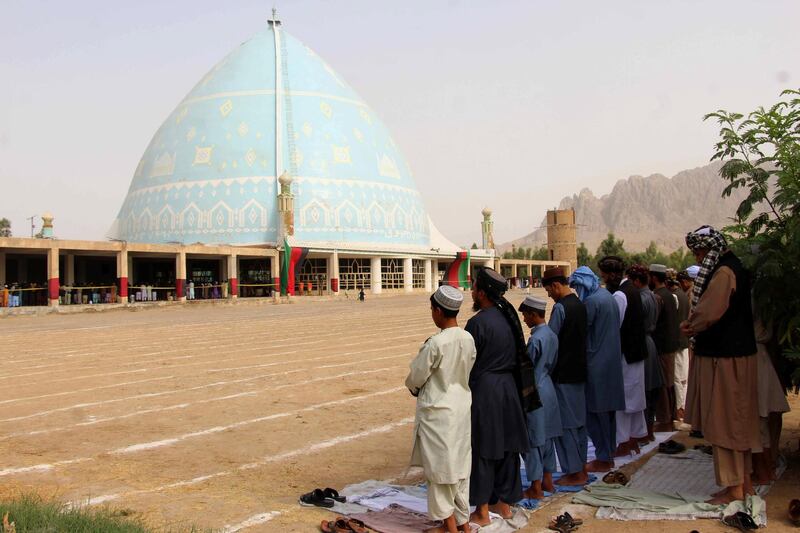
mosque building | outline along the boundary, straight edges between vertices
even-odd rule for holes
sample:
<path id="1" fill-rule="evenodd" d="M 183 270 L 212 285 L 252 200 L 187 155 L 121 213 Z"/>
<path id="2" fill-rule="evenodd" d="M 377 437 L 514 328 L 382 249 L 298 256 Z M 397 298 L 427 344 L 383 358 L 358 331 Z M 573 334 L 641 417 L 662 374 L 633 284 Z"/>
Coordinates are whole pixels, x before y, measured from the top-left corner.
<path id="1" fill-rule="evenodd" d="M 0 282 L 33 285 L 31 294 L 21 294 L 30 304 L 86 303 L 219 297 L 354 293 L 364 289 L 373 293 L 430 291 L 441 281 L 465 286 L 472 267 L 496 265 L 490 210 L 483 210 L 483 248 L 466 250 L 445 239 L 429 217 L 408 165 L 385 126 L 358 94 L 315 52 L 284 31 L 274 14 L 267 27 L 222 59 L 195 86 L 158 128 L 137 166 L 122 204 L 104 242 L 57 240 L 53 235 L 52 214 L 40 239 L 0 238 Z"/>

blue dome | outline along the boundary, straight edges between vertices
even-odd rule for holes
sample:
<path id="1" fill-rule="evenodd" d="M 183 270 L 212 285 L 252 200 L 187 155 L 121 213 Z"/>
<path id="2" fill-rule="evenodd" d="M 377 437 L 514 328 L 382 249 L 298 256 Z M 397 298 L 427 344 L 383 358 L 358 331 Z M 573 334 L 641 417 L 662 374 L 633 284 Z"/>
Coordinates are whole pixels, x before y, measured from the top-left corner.
<path id="1" fill-rule="evenodd" d="M 279 102 L 281 157 L 276 163 L 276 52 L 274 32 L 270 26 L 234 50 L 203 77 L 158 129 L 136 168 L 128 193 L 108 236 L 134 242 L 274 244 L 278 241 L 277 176 L 286 171 L 292 176 L 295 199 L 295 241 L 312 245 L 328 243 L 419 249 L 430 244 L 429 220 L 408 166 L 384 125 L 366 103 L 314 52 L 279 28 L 281 65 Z"/>

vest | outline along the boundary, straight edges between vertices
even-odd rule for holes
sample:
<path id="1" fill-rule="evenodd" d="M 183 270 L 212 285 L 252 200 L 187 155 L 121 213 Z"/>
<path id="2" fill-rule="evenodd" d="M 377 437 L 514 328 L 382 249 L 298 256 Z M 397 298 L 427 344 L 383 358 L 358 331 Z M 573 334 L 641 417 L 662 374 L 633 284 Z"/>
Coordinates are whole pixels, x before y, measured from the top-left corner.
<path id="1" fill-rule="evenodd" d="M 688 318 L 690 305 L 689 300 L 686 294 L 682 289 L 678 288 L 673 294 L 677 296 L 679 304 L 678 311 L 678 321 L 679 325 Z M 688 338 L 680 332 L 679 339 L 679 349 L 682 350 L 687 349 L 689 344 Z"/>
<path id="2" fill-rule="evenodd" d="M 620 331 L 622 352 L 625 357 L 626 362 L 630 364 L 642 361 L 646 359 L 648 354 L 646 340 L 644 322 L 644 314 L 641 297 L 639 289 L 635 287 L 631 281 L 626 281 L 618 288 L 626 297 L 627 305 Z"/>
<path id="3" fill-rule="evenodd" d="M 587 337 L 588 325 L 586 309 L 575 294 L 571 294 L 562 298 L 558 301 L 564 308 L 565 316 L 564 321 L 558 335 L 559 340 L 558 359 L 554 370 L 551 375 L 554 383 L 585 383 L 587 378 Z"/>
<path id="4" fill-rule="evenodd" d="M 747 273 L 738 258 L 730 251 L 721 256 L 717 264 L 708 277 L 708 284 L 718 269 L 724 266 L 729 268 L 733 271 L 736 281 L 736 289 L 730 296 L 728 309 L 718 321 L 706 330 L 695 336 L 694 355 L 713 357 L 734 357 L 754 355 L 757 351 L 754 331 L 752 326 L 753 322 L 751 303 L 750 281 Z"/>
<path id="5" fill-rule="evenodd" d="M 660 287 L 653 292 L 664 302 L 662 303 L 655 330 L 652 336 L 659 354 L 671 353 L 677 351 L 679 347 L 680 326 L 678 320 L 678 310 L 675 303 L 675 298 L 670 290 L 665 287 Z"/>

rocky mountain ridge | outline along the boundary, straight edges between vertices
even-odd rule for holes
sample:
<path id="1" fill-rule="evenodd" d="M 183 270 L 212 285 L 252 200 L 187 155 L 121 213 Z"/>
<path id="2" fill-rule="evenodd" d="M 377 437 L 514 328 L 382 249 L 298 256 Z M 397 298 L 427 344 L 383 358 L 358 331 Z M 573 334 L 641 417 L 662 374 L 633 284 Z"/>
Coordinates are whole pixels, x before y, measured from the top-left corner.
<path id="1" fill-rule="evenodd" d="M 727 182 L 718 175 L 721 163 L 715 162 L 704 166 L 682 171 L 671 178 L 656 173 L 646 177 L 636 175 L 617 181 L 611 192 L 598 198 L 590 189 L 584 188 L 577 194 L 563 198 L 559 204 L 559 209 L 575 208 L 578 226 L 577 243 L 584 242 L 591 253 L 595 253 L 596 248 L 609 232 L 624 240 L 626 251 L 643 251 L 652 240 L 664 251 L 670 252 L 684 245 L 684 237 L 687 232 L 703 224 L 709 224 L 720 227 L 728 224 L 740 202 L 747 195 L 744 190 L 736 190 L 731 197 L 722 198 L 721 194 Z M 536 247 L 546 244 L 546 218 L 539 228 L 525 236 L 497 246 L 500 254 L 513 246 Z"/>

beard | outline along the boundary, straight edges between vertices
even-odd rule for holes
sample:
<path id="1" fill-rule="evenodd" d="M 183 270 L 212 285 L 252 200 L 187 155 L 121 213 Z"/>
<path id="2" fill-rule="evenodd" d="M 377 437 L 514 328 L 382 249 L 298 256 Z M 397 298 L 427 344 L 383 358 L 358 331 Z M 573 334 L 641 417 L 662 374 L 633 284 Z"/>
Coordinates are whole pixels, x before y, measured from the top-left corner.
<path id="1" fill-rule="evenodd" d="M 473 312 L 477 312 L 481 310 L 481 308 L 478 302 L 474 300 L 473 299 L 473 303 L 472 308 Z"/>

